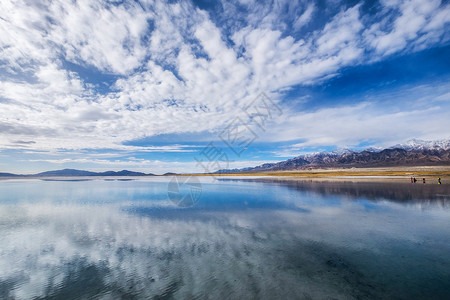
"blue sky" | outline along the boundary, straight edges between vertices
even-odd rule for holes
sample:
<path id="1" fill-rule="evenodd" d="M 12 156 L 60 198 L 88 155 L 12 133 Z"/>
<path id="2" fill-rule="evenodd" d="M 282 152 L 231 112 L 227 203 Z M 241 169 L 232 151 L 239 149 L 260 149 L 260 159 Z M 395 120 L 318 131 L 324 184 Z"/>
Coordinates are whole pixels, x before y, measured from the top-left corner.
<path id="1" fill-rule="evenodd" d="M 305 153 L 346 148 L 385 147 L 415 139 L 432 140 L 449 139 L 450 116 L 450 6 L 448 2 L 415 0 L 407 1 L 177 1 L 7 1 L 0 2 L 0 172 L 31 173 L 50 169 L 71 168 L 95 170 L 118 170 L 127 169 L 160 174 L 166 172 L 202 172 L 206 170 L 198 161 L 209 162 L 209 172 L 221 167 L 236 168 L 283 160 Z M 223 138 L 230 134 L 230 128 L 241 129 L 252 135 L 239 152 Z M 256 116 L 245 112 L 261 99 L 272 106 L 274 113 L 264 115 L 264 126 L 258 126 Z"/>

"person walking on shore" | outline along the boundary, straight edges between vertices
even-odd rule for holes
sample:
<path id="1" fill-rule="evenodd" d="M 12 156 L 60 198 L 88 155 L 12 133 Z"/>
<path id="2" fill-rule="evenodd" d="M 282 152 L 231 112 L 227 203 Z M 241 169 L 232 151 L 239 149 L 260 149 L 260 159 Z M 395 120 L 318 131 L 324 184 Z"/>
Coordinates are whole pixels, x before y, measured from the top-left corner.
<path id="1" fill-rule="evenodd" d="M 441 184 L 441 179 L 442 178 L 438 177 L 438 184 Z"/>

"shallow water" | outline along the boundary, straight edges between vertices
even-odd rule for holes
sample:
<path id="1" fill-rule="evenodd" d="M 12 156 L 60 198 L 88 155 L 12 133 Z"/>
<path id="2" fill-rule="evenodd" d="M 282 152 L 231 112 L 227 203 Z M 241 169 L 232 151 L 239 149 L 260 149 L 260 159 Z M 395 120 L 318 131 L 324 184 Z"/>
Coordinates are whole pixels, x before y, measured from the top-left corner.
<path id="1" fill-rule="evenodd" d="M 405 184 L 258 180 L 220 180 L 212 183 L 210 178 L 199 178 L 201 184 L 191 184 L 180 178 L 180 186 L 169 185 L 170 178 L 147 178 L 135 180 L 88 180 L 82 181 L 0 180 L 0 299 L 306 299 L 446 299 L 450 293 L 450 187 L 446 185 Z"/>

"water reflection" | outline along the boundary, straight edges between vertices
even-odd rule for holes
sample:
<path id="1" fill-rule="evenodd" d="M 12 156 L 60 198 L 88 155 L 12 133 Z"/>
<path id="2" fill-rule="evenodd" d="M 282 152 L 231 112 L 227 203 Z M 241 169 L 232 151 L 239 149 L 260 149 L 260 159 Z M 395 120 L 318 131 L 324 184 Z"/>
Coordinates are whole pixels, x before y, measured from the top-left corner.
<path id="1" fill-rule="evenodd" d="M 448 284 L 450 277 L 450 232 L 449 211 L 440 206 L 424 211 L 403 204 L 405 200 L 387 201 L 388 197 L 371 186 L 331 185 L 310 184 L 295 182 L 274 182 L 268 183 L 240 181 L 203 185 L 203 197 L 195 208 L 182 209 L 162 197 L 167 191 L 167 181 L 136 181 L 130 182 L 40 182 L 43 186 L 31 181 L 0 183 L 0 299 L 74 299 L 87 298 L 112 299 L 116 298 L 139 299 L 165 298 L 192 299 L 304 299 L 312 298 L 359 299 L 388 298 L 408 299 L 421 298 L 444 298 L 450 291 Z M 30 197 L 30 192 L 42 191 L 45 197 Z M 414 201 L 426 201 L 426 197 L 413 195 Z M 14 200 L 5 201 L 5 195 Z"/>
<path id="2" fill-rule="evenodd" d="M 310 180 L 292 180 L 268 178 L 250 179 L 244 181 L 255 182 L 261 182 L 284 186 L 302 192 L 310 192 L 324 196 L 330 196 L 341 195 L 351 199 L 360 199 L 362 198 L 375 201 L 385 200 L 397 202 L 401 202 L 406 204 L 417 203 L 435 205 L 448 208 L 450 203 L 450 185 L 422 184 L 414 184 L 399 182 L 366 182 L 362 181 L 358 182 L 344 181 Z M 237 181 L 241 182 L 243 179 L 236 180 L 230 179 L 221 179 L 224 181 Z"/>

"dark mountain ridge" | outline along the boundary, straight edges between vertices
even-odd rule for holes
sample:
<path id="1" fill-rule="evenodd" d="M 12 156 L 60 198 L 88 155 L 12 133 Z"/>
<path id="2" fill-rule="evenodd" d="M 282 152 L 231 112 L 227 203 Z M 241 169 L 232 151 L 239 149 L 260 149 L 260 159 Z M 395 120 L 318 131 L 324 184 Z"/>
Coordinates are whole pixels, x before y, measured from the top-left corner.
<path id="1" fill-rule="evenodd" d="M 82 170 L 70 169 L 65 169 L 61 170 L 57 170 L 44 172 L 30 175 L 20 175 L 8 173 L 0 173 L 0 177 L 70 177 L 91 176 L 149 176 L 155 174 L 148 173 L 148 174 L 140 172 L 135 172 L 126 170 L 118 171 L 94 172 Z"/>
<path id="2" fill-rule="evenodd" d="M 21 175 L 18 175 L 10 173 L 0 173 L 0 177 L 16 177 Z"/>

